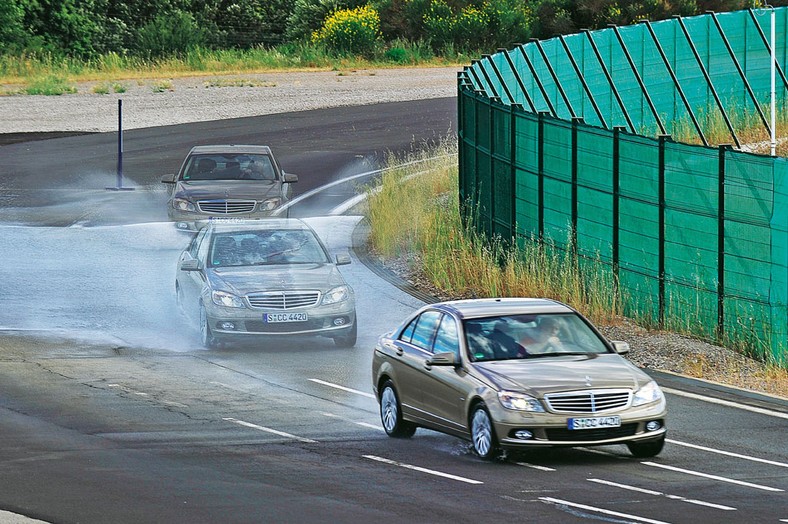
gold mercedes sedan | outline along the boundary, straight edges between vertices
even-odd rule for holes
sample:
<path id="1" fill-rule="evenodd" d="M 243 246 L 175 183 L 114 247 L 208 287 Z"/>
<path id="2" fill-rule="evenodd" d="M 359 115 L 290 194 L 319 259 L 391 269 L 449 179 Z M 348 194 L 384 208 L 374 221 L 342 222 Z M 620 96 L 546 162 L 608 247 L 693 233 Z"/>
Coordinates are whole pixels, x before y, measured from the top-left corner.
<path id="1" fill-rule="evenodd" d="M 565 304 L 553 300 L 526 298 L 494 298 L 451 301 L 428 305 L 415 312 L 392 331 L 381 336 L 374 350 L 372 369 L 373 388 L 379 403 L 382 425 L 390 437 L 411 437 L 419 426 L 470 440 L 477 455 L 486 461 L 499 456 L 502 450 L 532 449 L 547 446 L 591 446 L 625 444 L 635 457 L 653 457 L 662 451 L 666 436 L 666 399 L 654 380 L 621 356 L 630 350 L 626 342 L 607 341 L 585 317 Z"/>

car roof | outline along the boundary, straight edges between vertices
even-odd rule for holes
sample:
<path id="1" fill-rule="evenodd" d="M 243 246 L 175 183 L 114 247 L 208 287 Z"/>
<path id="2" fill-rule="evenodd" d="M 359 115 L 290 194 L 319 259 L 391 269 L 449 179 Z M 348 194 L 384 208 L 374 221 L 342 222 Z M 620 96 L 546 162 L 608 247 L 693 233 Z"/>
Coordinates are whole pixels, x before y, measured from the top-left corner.
<path id="1" fill-rule="evenodd" d="M 213 228 L 213 233 L 236 232 L 249 231 L 272 230 L 311 230 L 311 227 L 301 220 L 296 218 L 263 218 L 261 219 L 255 219 L 245 220 L 238 222 L 213 222 L 208 226 Z"/>
<path id="2" fill-rule="evenodd" d="M 240 154 L 244 153 L 253 154 L 271 154 L 271 150 L 269 146 L 261 145 L 203 145 L 201 146 L 195 146 L 191 149 L 190 154 L 212 154 L 229 153 Z"/>
<path id="3" fill-rule="evenodd" d="M 430 306 L 451 311 L 460 318 L 478 318 L 500 316 L 515 314 L 571 313 L 575 312 L 572 308 L 560 302 L 554 300 L 541 298 L 509 297 L 505 298 L 495 298 L 467 299 L 441 302 Z"/>

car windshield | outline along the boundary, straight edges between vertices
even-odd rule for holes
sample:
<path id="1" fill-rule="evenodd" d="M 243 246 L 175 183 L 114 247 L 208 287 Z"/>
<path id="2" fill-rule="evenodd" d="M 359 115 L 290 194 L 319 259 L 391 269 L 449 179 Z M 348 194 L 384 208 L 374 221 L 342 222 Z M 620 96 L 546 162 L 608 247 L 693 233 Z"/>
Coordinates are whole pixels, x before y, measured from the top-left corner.
<path id="1" fill-rule="evenodd" d="M 472 359 L 476 361 L 501 360 L 520 358 L 536 358 L 548 356 L 608 353 L 609 349 L 594 331 L 576 313 L 566 314 L 537 314 L 515 315 L 468 319 L 463 322 L 467 346 Z"/>
<path id="2" fill-rule="evenodd" d="M 308 230 L 262 230 L 256 231 L 231 232 L 218 234 L 213 238 L 209 253 L 209 266 L 216 267 L 316 263 L 325 263 L 329 260 L 324 250 L 314 234 Z"/>
<path id="3" fill-rule="evenodd" d="M 273 182 L 276 178 L 276 172 L 271 157 L 263 154 L 202 154 L 190 156 L 185 165 L 181 175 L 181 180 L 187 181 L 222 180 L 256 180 Z"/>

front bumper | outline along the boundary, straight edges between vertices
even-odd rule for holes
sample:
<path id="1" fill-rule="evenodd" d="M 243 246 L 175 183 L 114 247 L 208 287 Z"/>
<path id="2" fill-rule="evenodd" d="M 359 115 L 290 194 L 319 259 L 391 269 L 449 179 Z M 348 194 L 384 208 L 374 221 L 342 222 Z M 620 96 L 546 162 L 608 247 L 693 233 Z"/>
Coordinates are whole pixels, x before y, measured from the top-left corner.
<path id="1" fill-rule="evenodd" d="M 168 217 L 170 221 L 175 222 L 176 228 L 181 230 L 196 231 L 204 227 L 210 222 L 233 223 L 243 223 L 250 220 L 257 220 L 266 218 L 272 216 L 278 208 L 268 211 L 233 215 L 211 215 L 199 213 L 188 212 L 178 212 L 171 209 L 168 213 Z"/>
<path id="2" fill-rule="evenodd" d="M 220 337 L 268 336 L 315 335 L 331 337 L 344 336 L 356 322 L 355 304 L 347 300 L 347 303 L 334 304 L 327 306 L 320 306 L 297 311 L 307 312 L 308 320 L 295 322 L 280 322 L 270 323 L 264 322 L 264 313 L 282 313 L 282 311 L 215 307 L 207 311 L 208 322 L 214 335 Z M 287 310 L 292 312 L 297 310 Z"/>
<path id="3" fill-rule="evenodd" d="M 609 413 L 579 414 L 565 414 L 547 413 L 529 414 L 515 412 L 502 408 L 492 415 L 495 429 L 501 448 L 518 449 L 546 446 L 586 446 L 620 444 L 631 442 L 645 442 L 663 438 L 667 431 L 666 424 L 666 406 L 663 400 L 654 404 L 632 408 L 612 413 L 621 417 L 621 427 L 568 430 L 568 419 L 573 417 L 604 416 Z"/>

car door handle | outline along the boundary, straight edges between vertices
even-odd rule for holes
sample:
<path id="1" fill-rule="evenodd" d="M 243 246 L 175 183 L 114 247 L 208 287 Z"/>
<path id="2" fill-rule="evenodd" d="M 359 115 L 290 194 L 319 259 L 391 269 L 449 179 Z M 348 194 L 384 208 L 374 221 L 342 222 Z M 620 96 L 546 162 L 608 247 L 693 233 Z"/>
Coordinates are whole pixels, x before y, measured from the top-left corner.
<path id="1" fill-rule="evenodd" d="M 397 355 L 398 356 L 402 356 L 404 354 L 404 350 L 400 347 L 394 344 L 388 343 L 385 344 L 386 349 L 387 349 L 396 353 Z"/>

